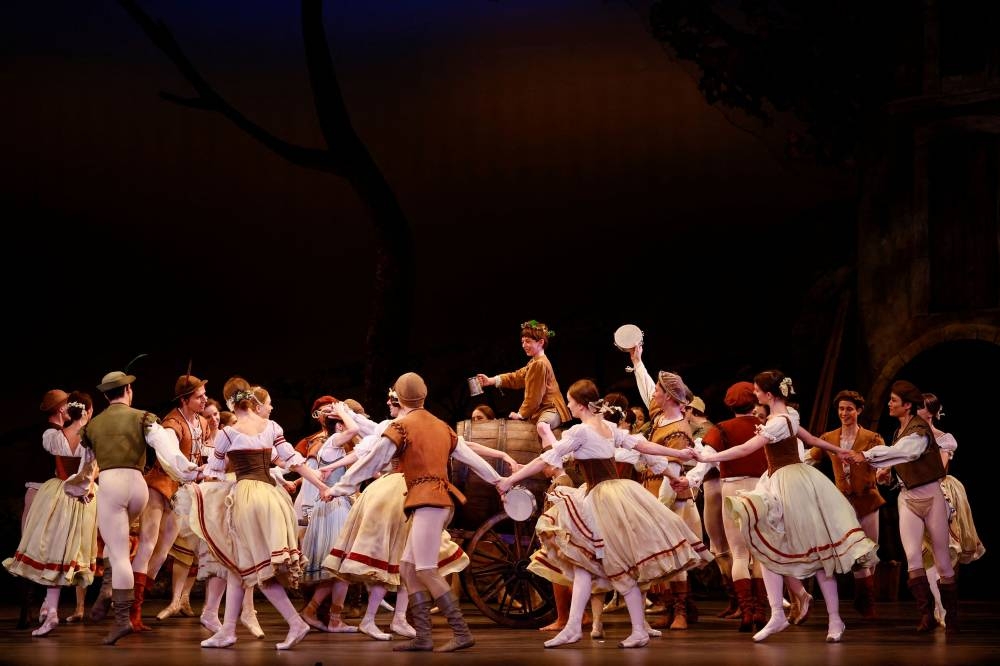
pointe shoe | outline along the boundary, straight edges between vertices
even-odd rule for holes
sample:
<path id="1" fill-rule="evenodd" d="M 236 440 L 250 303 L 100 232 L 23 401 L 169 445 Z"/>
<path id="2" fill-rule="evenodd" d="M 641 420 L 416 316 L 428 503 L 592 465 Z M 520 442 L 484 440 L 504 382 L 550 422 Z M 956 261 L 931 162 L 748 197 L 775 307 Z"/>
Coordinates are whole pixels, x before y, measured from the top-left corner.
<path id="1" fill-rule="evenodd" d="M 301 641 L 310 631 L 310 627 L 304 621 L 300 621 L 300 626 L 290 626 L 289 631 L 284 642 L 278 643 L 276 645 L 276 650 L 288 650 Z"/>
<path id="2" fill-rule="evenodd" d="M 640 648 L 648 645 L 649 639 L 648 634 L 642 633 L 633 633 L 627 638 L 619 643 L 619 647 L 628 649 L 631 648 Z"/>
<path id="3" fill-rule="evenodd" d="M 82 622 L 84 618 L 85 610 L 82 608 L 77 608 L 74 613 L 66 618 L 65 623 L 73 623 Z"/>
<path id="4" fill-rule="evenodd" d="M 836 622 L 832 621 L 829 624 L 828 633 L 826 637 L 826 642 L 831 643 L 839 643 L 846 628 L 846 627 L 842 620 L 837 620 Z"/>
<path id="5" fill-rule="evenodd" d="M 196 614 L 190 604 L 190 599 L 182 599 L 180 606 L 180 614 L 185 617 L 194 617 Z"/>
<path id="6" fill-rule="evenodd" d="M 59 622 L 58 614 L 54 609 L 44 614 L 44 619 L 40 627 L 32 631 L 31 635 L 37 637 L 44 636 L 51 632 Z"/>
<path id="7" fill-rule="evenodd" d="M 217 614 L 213 614 L 207 611 L 203 611 L 200 616 L 200 624 L 208 630 L 216 634 L 222 630 L 222 625 Z"/>
<path id="8" fill-rule="evenodd" d="M 657 638 L 662 636 L 662 631 L 650 627 L 647 621 L 645 628 L 646 632 L 650 638 Z"/>
<path id="9" fill-rule="evenodd" d="M 387 641 L 391 640 L 391 634 L 383 632 L 376 626 L 374 622 L 367 623 L 363 622 L 358 625 L 358 630 L 376 640 L 383 641 Z"/>
<path id="10" fill-rule="evenodd" d="M 797 615 L 789 621 L 793 624 L 798 625 L 803 624 L 808 618 L 811 608 L 813 597 L 807 593 L 804 596 L 798 599 L 799 610 Z"/>
<path id="11" fill-rule="evenodd" d="M 551 648 L 573 643 L 577 642 L 582 639 L 581 633 L 578 629 L 574 631 L 566 627 L 555 637 L 544 642 L 544 647 Z"/>
<path id="12" fill-rule="evenodd" d="M 181 607 L 179 603 L 171 602 L 169 605 L 159 612 L 156 616 L 158 620 L 164 620 L 168 618 L 178 616 L 181 612 Z"/>
<path id="13" fill-rule="evenodd" d="M 596 640 L 598 639 L 602 639 L 605 637 L 604 630 L 602 622 L 595 622 L 592 627 L 590 634 L 591 638 Z"/>
<path id="14" fill-rule="evenodd" d="M 265 634 L 258 622 L 256 610 L 248 607 L 241 611 L 240 620 L 243 625 L 249 630 L 254 637 L 259 639 L 264 637 Z"/>
<path id="15" fill-rule="evenodd" d="M 231 646 L 237 642 L 237 639 L 235 633 L 229 633 L 221 629 L 210 638 L 201 641 L 200 646 L 206 648 L 225 648 Z"/>
<path id="16" fill-rule="evenodd" d="M 394 612 L 395 610 L 394 606 L 390 604 L 383 599 L 379 604 L 381 608 L 389 612 Z"/>
<path id="17" fill-rule="evenodd" d="M 325 632 L 329 632 L 327 625 L 320 621 L 316 616 L 307 614 L 303 612 L 299 615 L 307 625 L 320 631 Z"/>
<path id="18" fill-rule="evenodd" d="M 753 639 L 756 643 L 762 641 L 770 636 L 785 630 L 790 626 L 789 623 L 785 617 L 776 618 L 773 616 L 761 630 L 754 634 Z"/>
<path id="19" fill-rule="evenodd" d="M 349 625 L 340 620 L 335 623 L 331 623 L 327 625 L 326 631 L 330 633 L 357 633 L 359 630 L 357 626 Z"/>
<path id="20" fill-rule="evenodd" d="M 408 638 L 416 638 L 416 630 L 403 618 L 397 618 L 395 615 L 390 625 L 390 630 L 399 635 Z"/>

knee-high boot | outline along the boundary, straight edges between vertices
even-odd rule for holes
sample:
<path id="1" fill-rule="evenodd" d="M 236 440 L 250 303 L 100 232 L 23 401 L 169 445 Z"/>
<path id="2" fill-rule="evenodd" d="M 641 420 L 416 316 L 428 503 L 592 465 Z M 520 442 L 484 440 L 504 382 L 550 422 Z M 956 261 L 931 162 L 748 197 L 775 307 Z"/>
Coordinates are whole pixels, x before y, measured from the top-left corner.
<path id="1" fill-rule="evenodd" d="M 759 628 L 764 627 L 769 620 L 771 612 L 770 603 L 768 599 L 766 587 L 762 578 L 751 578 L 751 587 L 754 603 L 753 622 Z"/>
<path id="2" fill-rule="evenodd" d="M 937 626 L 937 622 L 934 617 L 933 613 L 934 609 L 934 603 L 928 580 L 926 576 L 920 576 L 918 577 L 909 579 L 908 584 L 909 589 L 915 600 L 920 614 L 920 619 L 917 626 L 917 633 L 924 633 L 932 630 Z M 946 621 L 949 622 L 946 615 Z"/>
<path id="3" fill-rule="evenodd" d="M 433 651 L 432 626 L 430 611 L 431 607 L 434 603 L 429 592 L 422 590 L 409 594 L 409 603 L 410 623 L 416 632 L 416 637 L 402 644 L 393 647 L 394 651 Z"/>
<path id="4" fill-rule="evenodd" d="M 433 650 L 436 652 L 450 652 L 474 646 L 475 641 L 462 614 L 459 601 L 451 591 L 435 599 L 433 603 L 439 608 L 446 618 L 454 636 L 444 645 Z"/>
<path id="5" fill-rule="evenodd" d="M 655 584 L 651 589 L 651 593 L 656 595 L 655 601 L 663 606 L 662 615 L 650 621 L 650 627 L 658 629 L 669 628 L 673 622 L 674 618 L 674 600 L 669 581 Z"/>
<path id="6" fill-rule="evenodd" d="M 751 579 L 738 579 L 733 581 L 734 590 L 737 596 L 740 612 L 740 624 L 738 630 L 740 632 L 747 633 L 753 631 L 754 627 L 754 621 L 755 603 L 751 586 Z"/>
<path id="7" fill-rule="evenodd" d="M 130 611 L 130 615 L 133 631 L 137 632 L 144 631 L 149 631 L 150 627 L 146 626 L 142 620 L 142 607 L 144 599 L 144 595 L 147 588 L 148 578 L 146 574 L 140 573 L 134 573 L 134 601 Z"/>
<path id="8" fill-rule="evenodd" d="M 671 581 L 670 586 L 674 601 L 674 618 L 669 628 L 672 630 L 684 630 L 688 628 L 688 603 L 689 589 L 688 580 L 682 581 Z"/>
<path id="9" fill-rule="evenodd" d="M 112 589 L 112 607 L 114 623 L 103 641 L 104 645 L 114 645 L 116 641 L 133 631 L 130 614 L 134 601 L 134 589 Z"/>
<path id="10" fill-rule="evenodd" d="M 875 619 L 874 594 L 874 576 L 869 576 L 862 578 L 854 578 L 854 597 L 853 604 L 855 608 L 864 619 Z"/>
<path id="11" fill-rule="evenodd" d="M 957 585 L 957 580 L 950 583 L 938 583 L 942 604 L 945 609 L 945 628 L 946 634 L 954 634 L 960 632 L 959 618 L 959 605 Z"/>
<path id="12" fill-rule="evenodd" d="M 728 619 L 740 618 L 742 611 L 739 602 L 738 596 L 735 589 L 733 580 L 723 577 L 723 586 L 727 594 L 729 602 L 727 607 L 717 615 L 719 618 Z"/>

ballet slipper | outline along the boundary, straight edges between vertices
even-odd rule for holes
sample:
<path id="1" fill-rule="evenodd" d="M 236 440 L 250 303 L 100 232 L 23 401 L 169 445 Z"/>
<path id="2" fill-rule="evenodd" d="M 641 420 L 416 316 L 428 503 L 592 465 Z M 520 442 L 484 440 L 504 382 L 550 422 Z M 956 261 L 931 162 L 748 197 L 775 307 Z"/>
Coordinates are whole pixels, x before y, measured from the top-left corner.
<path id="1" fill-rule="evenodd" d="M 772 615 L 769 621 L 761 630 L 754 634 L 753 639 L 756 643 L 762 641 L 770 636 L 785 630 L 790 626 L 783 614 L 779 616 Z"/>
<path id="2" fill-rule="evenodd" d="M 544 647 L 551 648 L 573 643 L 577 642 L 582 639 L 581 632 L 578 628 L 574 630 L 567 626 L 558 634 L 555 637 L 544 642 Z"/>
<path id="3" fill-rule="evenodd" d="M 181 607 L 179 603 L 171 602 L 169 605 L 159 612 L 156 616 L 158 620 L 164 620 L 179 615 L 181 612 Z"/>
<path id="4" fill-rule="evenodd" d="M 231 646 L 237 642 L 237 638 L 234 631 L 232 632 L 220 628 L 220 630 L 211 637 L 200 642 L 200 646 L 206 648 L 225 648 Z"/>
<path id="5" fill-rule="evenodd" d="M 51 609 L 44 615 L 44 619 L 40 627 L 32 631 L 31 635 L 37 637 L 44 636 L 51 632 L 59 622 L 59 618 L 55 609 Z"/>
<path id="6" fill-rule="evenodd" d="M 328 632 L 329 630 L 326 624 L 319 620 L 316 616 L 307 614 L 303 612 L 299 615 L 309 626 L 323 632 Z"/>
<path id="7" fill-rule="evenodd" d="M 548 625 L 539 628 L 539 631 L 560 631 L 564 629 L 566 625 L 565 623 L 560 623 L 558 620 L 553 622 Z"/>
<path id="8" fill-rule="evenodd" d="M 813 598 L 809 593 L 805 593 L 804 595 L 798 598 L 798 604 L 799 608 L 796 616 L 789 621 L 793 624 L 798 625 L 804 624 L 810 613 Z"/>
<path id="9" fill-rule="evenodd" d="M 338 619 L 334 624 L 333 619 L 327 626 L 326 631 L 330 633 L 357 633 L 359 630 L 357 626 L 349 625 Z"/>
<path id="10" fill-rule="evenodd" d="M 222 630 L 222 624 L 219 619 L 217 613 L 213 615 L 213 614 L 206 610 L 201 613 L 200 618 L 200 624 L 208 630 L 216 634 Z"/>
<path id="11" fill-rule="evenodd" d="M 374 622 L 364 622 L 364 621 L 358 625 L 358 630 L 376 640 L 383 641 L 387 641 L 391 640 L 391 634 L 383 632 L 378 628 Z"/>
<path id="12" fill-rule="evenodd" d="M 256 610 L 248 606 L 241 611 L 240 620 L 243 625 L 249 630 L 254 637 L 259 639 L 264 637 L 266 635 L 258 623 Z"/>
<path id="13" fill-rule="evenodd" d="M 662 636 L 662 631 L 652 628 L 647 621 L 644 628 L 646 632 L 650 638 L 657 638 Z"/>
<path id="14" fill-rule="evenodd" d="M 605 637 L 604 633 L 603 622 L 594 622 L 590 633 L 591 639 L 602 639 Z"/>
<path id="15" fill-rule="evenodd" d="M 416 630 L 407 622 L 405 618 L 399 618 L 394 616 L 390 626 L 391 631 L 401 636 L 408 638 L 416 638 Z"/>
<path id="16" fill-rule="evenodd" d="M 645 632 L 639 633 L 633 632 L 629 637 L 619 643 L 619 647 L 628 649 L 631 648 L 639 648 L 647 646 L 650 638 Z"/>
<path id="17" fill-rule="evenodd" d="M 85 613 L 85 609 L 77 607 L 73 614 L 67 617 L 65 621 L 67 623 L 73 623 L 82 622 L 84 618 Z"/>
<path id="18" fill-rule="evenodd" d="M 297 626 L 291 625 L 285 641 L 276 644 L 276 650 L 288 650 L 301 641 L 310 631 L 310 626 L 300 619 Z"/>
<path id="19" fill-rule="evenodd" d="M 838 619 L 836 620 L 830 620 L 828 628 L 828 633 L 826 637 L 826 642 L 831 643 L 839 643 L 846 628 L 845 624 L 842 620 Z"/>

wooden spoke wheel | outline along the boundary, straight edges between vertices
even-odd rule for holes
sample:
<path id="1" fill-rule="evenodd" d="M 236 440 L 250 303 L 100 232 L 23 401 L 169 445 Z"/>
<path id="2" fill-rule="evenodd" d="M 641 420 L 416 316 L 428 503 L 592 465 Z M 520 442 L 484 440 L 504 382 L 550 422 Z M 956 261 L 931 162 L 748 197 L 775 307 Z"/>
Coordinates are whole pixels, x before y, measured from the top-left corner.
<path id="1" fill-rule="evenodd" d="M 530 556 L 540 546 L 534 528 L 536 516 L 524 521 L 513 521 L 502 511 L 487 520 L 474 534 L 468 543 L 466 550 L 470 558 L 470 564 L 462 573 L 461 580 L 467 595 L 485 615 L 500 624 L 514 628 L 539 628 L 555 619 L 556 611 L 551 583 L 528 570 Z"/>

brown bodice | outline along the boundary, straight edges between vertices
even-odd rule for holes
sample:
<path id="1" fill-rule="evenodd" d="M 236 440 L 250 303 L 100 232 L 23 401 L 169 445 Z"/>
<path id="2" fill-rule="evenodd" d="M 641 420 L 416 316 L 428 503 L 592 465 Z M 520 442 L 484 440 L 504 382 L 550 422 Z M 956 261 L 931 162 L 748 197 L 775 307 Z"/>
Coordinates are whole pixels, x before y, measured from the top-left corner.
<path id="1" fill-rule="evenodd" d="M 582 474 L 588 486 L 588 494 L 599 483 L 608 480 L 619 479 L 614 458 L 595 458 L 593 459 L 576 459 L 576 464 L 578 469 Z"/>
<path id="2" fill-rule="evenodd" d="M 238 481 L 243 480 L 254 480 L 276 485 L 275 481 L 268 472 L 271 461 L 271 448 L 263 449 L 228 451 L 227 456 Z"/>
<path id="3" fill-rule="evenodd" d="M 793 435 L 776 442 L 766 444 L 764 448 L 768 464 L 768 471 L 769 475 L 773 475 L 778 469 L 791 464 L 801 463 L 799 455 L 797 438 Z"/>

